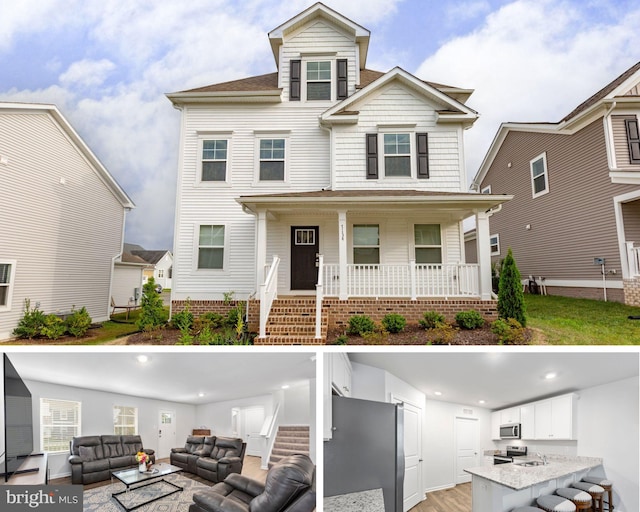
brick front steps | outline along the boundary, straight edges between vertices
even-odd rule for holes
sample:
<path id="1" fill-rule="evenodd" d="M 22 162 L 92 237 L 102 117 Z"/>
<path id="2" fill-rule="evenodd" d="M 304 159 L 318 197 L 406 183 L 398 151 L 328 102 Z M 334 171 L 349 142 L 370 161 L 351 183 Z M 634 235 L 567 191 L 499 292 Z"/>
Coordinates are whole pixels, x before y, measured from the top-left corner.
<path id="1" fill-rule="evenodd" d="M 325 344 L 326 340 L 328 321 L 327 314 L 322 314 L 321 339 L 315 339 L 315 322 L 316 300 L 309 298 L 274 299 L 266 328 L 266 339 L 255 338 L 254 344 L 282 345 L 304 344 L 302 345 Z"/>
<path id="2" fill-rule="evenodd" d="M 309 455 L 309 426 L 280 426 L 278 430 L 268 465 L 269 468 L 286 456 L 298 453 Z"/>

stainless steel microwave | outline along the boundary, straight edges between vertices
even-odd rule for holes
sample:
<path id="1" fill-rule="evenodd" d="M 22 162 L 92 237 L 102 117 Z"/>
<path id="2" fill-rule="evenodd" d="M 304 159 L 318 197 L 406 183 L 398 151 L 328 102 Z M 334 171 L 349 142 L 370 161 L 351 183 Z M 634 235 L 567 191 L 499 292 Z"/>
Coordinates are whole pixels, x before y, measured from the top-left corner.
<path id="1" fill-rule="evenodd" d="M 521 431 L 520 424 L 508 424 L 500 426 L 500 439 L 521 439 Z"/>

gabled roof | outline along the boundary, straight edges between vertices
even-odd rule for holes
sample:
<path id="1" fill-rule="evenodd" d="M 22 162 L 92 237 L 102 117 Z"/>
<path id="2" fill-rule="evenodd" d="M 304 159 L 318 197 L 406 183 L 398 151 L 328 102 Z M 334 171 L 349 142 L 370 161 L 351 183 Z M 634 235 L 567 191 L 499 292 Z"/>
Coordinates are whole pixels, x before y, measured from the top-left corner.
<path id="1" fill-rule="evenodd" d="M 170 251 L 166 250 L 132 250 L 131 254 L 151 264 L 156 264 Z"/>
<path id="2" fill-rule="evenodd" d="M 48 114 L 58 125 L 70 140 L 78 151 L 88 162 L 94 169 L 107 188 L 121 204 L 123 208 L 132 209 L 136 207 L 133 202 L 114 178 L 103 165 L 62 114 L 55 105 L 47 104 L 8 102 L 0 102 L 0 112 L 7 111 L 26 113 L 42 112 Z"/>
<path id="3" fill-rule="evenodd" d="M 346 32 L 353 35 L 360 48 L 360 69 L 365 67 L 370 35 L 370 31 L 323 4 L 324 3 L 318 2 L 302 12 L 272 30 L 268 34 L 274 57 L 278 66 L 279 64 L 279 49 L 282 44 L 285 37 L 316 18 L 323 18 L 336 25 Z"/>
<path id="4" fill-rule="evenodd" d="M 142 258 L 140 256 L 134 255 L 128 252 L 123 252 L 121 258 L 121 262 L 124 263 L 132 263 L 144 265 L 151 265 L 146 261 Z"/>

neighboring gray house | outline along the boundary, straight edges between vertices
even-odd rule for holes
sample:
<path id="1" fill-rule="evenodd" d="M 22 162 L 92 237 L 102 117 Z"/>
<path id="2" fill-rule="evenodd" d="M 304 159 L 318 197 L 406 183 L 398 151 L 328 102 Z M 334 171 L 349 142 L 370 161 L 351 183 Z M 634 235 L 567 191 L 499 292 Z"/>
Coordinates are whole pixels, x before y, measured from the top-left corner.
<path id="1" fill-rule="evenodd" d="M 0 103 L 0 189 L 3 193 L 0 206 L 0 340 L 8 338 L 22 316 L 25 299 L 30 299 L 32 307 L 37 306 L 46 313 L 64 312 L 84 306 L 95 321 L 109 319 L 113 268 L 121 253 L 126 212 L 136 206 L 82 140 L 56 107 L 52 105 L 13 103 Z"/>
<path id="2" fill-rule="evenodd" d="M 509 193 L 515 197 L 490 216 L 491 254 L 494 261 L 502 259 L 510 246 L 524 280 L 530 275 L 544 278 L 548 293 L 613 300 L 640 305 L 640 133 L 639 129 L 640 99 L 640 63 L 637 63 L 580 105 L 558 123 L 503 123 L 472 183 L 480 192 L 492 194 Z"/>

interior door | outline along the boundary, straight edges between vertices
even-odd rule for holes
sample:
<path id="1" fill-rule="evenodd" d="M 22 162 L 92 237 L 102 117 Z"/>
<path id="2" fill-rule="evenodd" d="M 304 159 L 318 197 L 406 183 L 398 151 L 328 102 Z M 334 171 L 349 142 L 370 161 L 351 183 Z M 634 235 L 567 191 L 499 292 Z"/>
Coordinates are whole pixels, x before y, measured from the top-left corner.
<path id="1" fill-rule="evenodd" d="M 456 417 L 455 422 L 456 444 L 456 484 L 470 482 L 472 476 L 463 469 L 479 466 L 478 457 L 479 452 L 478 445 L 478 420 L 473 418 Z"/>
<path id="2" fill-rule="evenodd" d="M 156 458 L 168 458 L 170 455 L 171 448 L 179 446 L 176 443 L 176 416 L 175 411 L 169 410 L 159 410 L 158 439 Z"/>
<path id="3" fill-rule="evenodd" d="M 422 490 L 421 464 L 422 460 L 421 456 L 422 422 L 422 409 L 407 402 L 404 402 L 396 397 L 392 398 L 393 403 L 404 403 L 404 442 L 405 470 L 403 492 L 403 511 L 406 512 L 425 499 L 424 493 Z"/>
<path id="4" fill-rule="evenodd" d="M 316 266 L 316 259 L 319 252 L 319 226 L 291 226 L 291 290 L 315 290 L 317 282 L 318 270 Z"/>
<path id="5" fill-rule="evenodd" d="M 264 407 L 251 407 L 241 409 L 240 417 L 242 438 L 244 439 L 247 445 L 245 454 L 261 457 L 263 449 L 263 439 L 260 434 L 265 418 Z"/>

